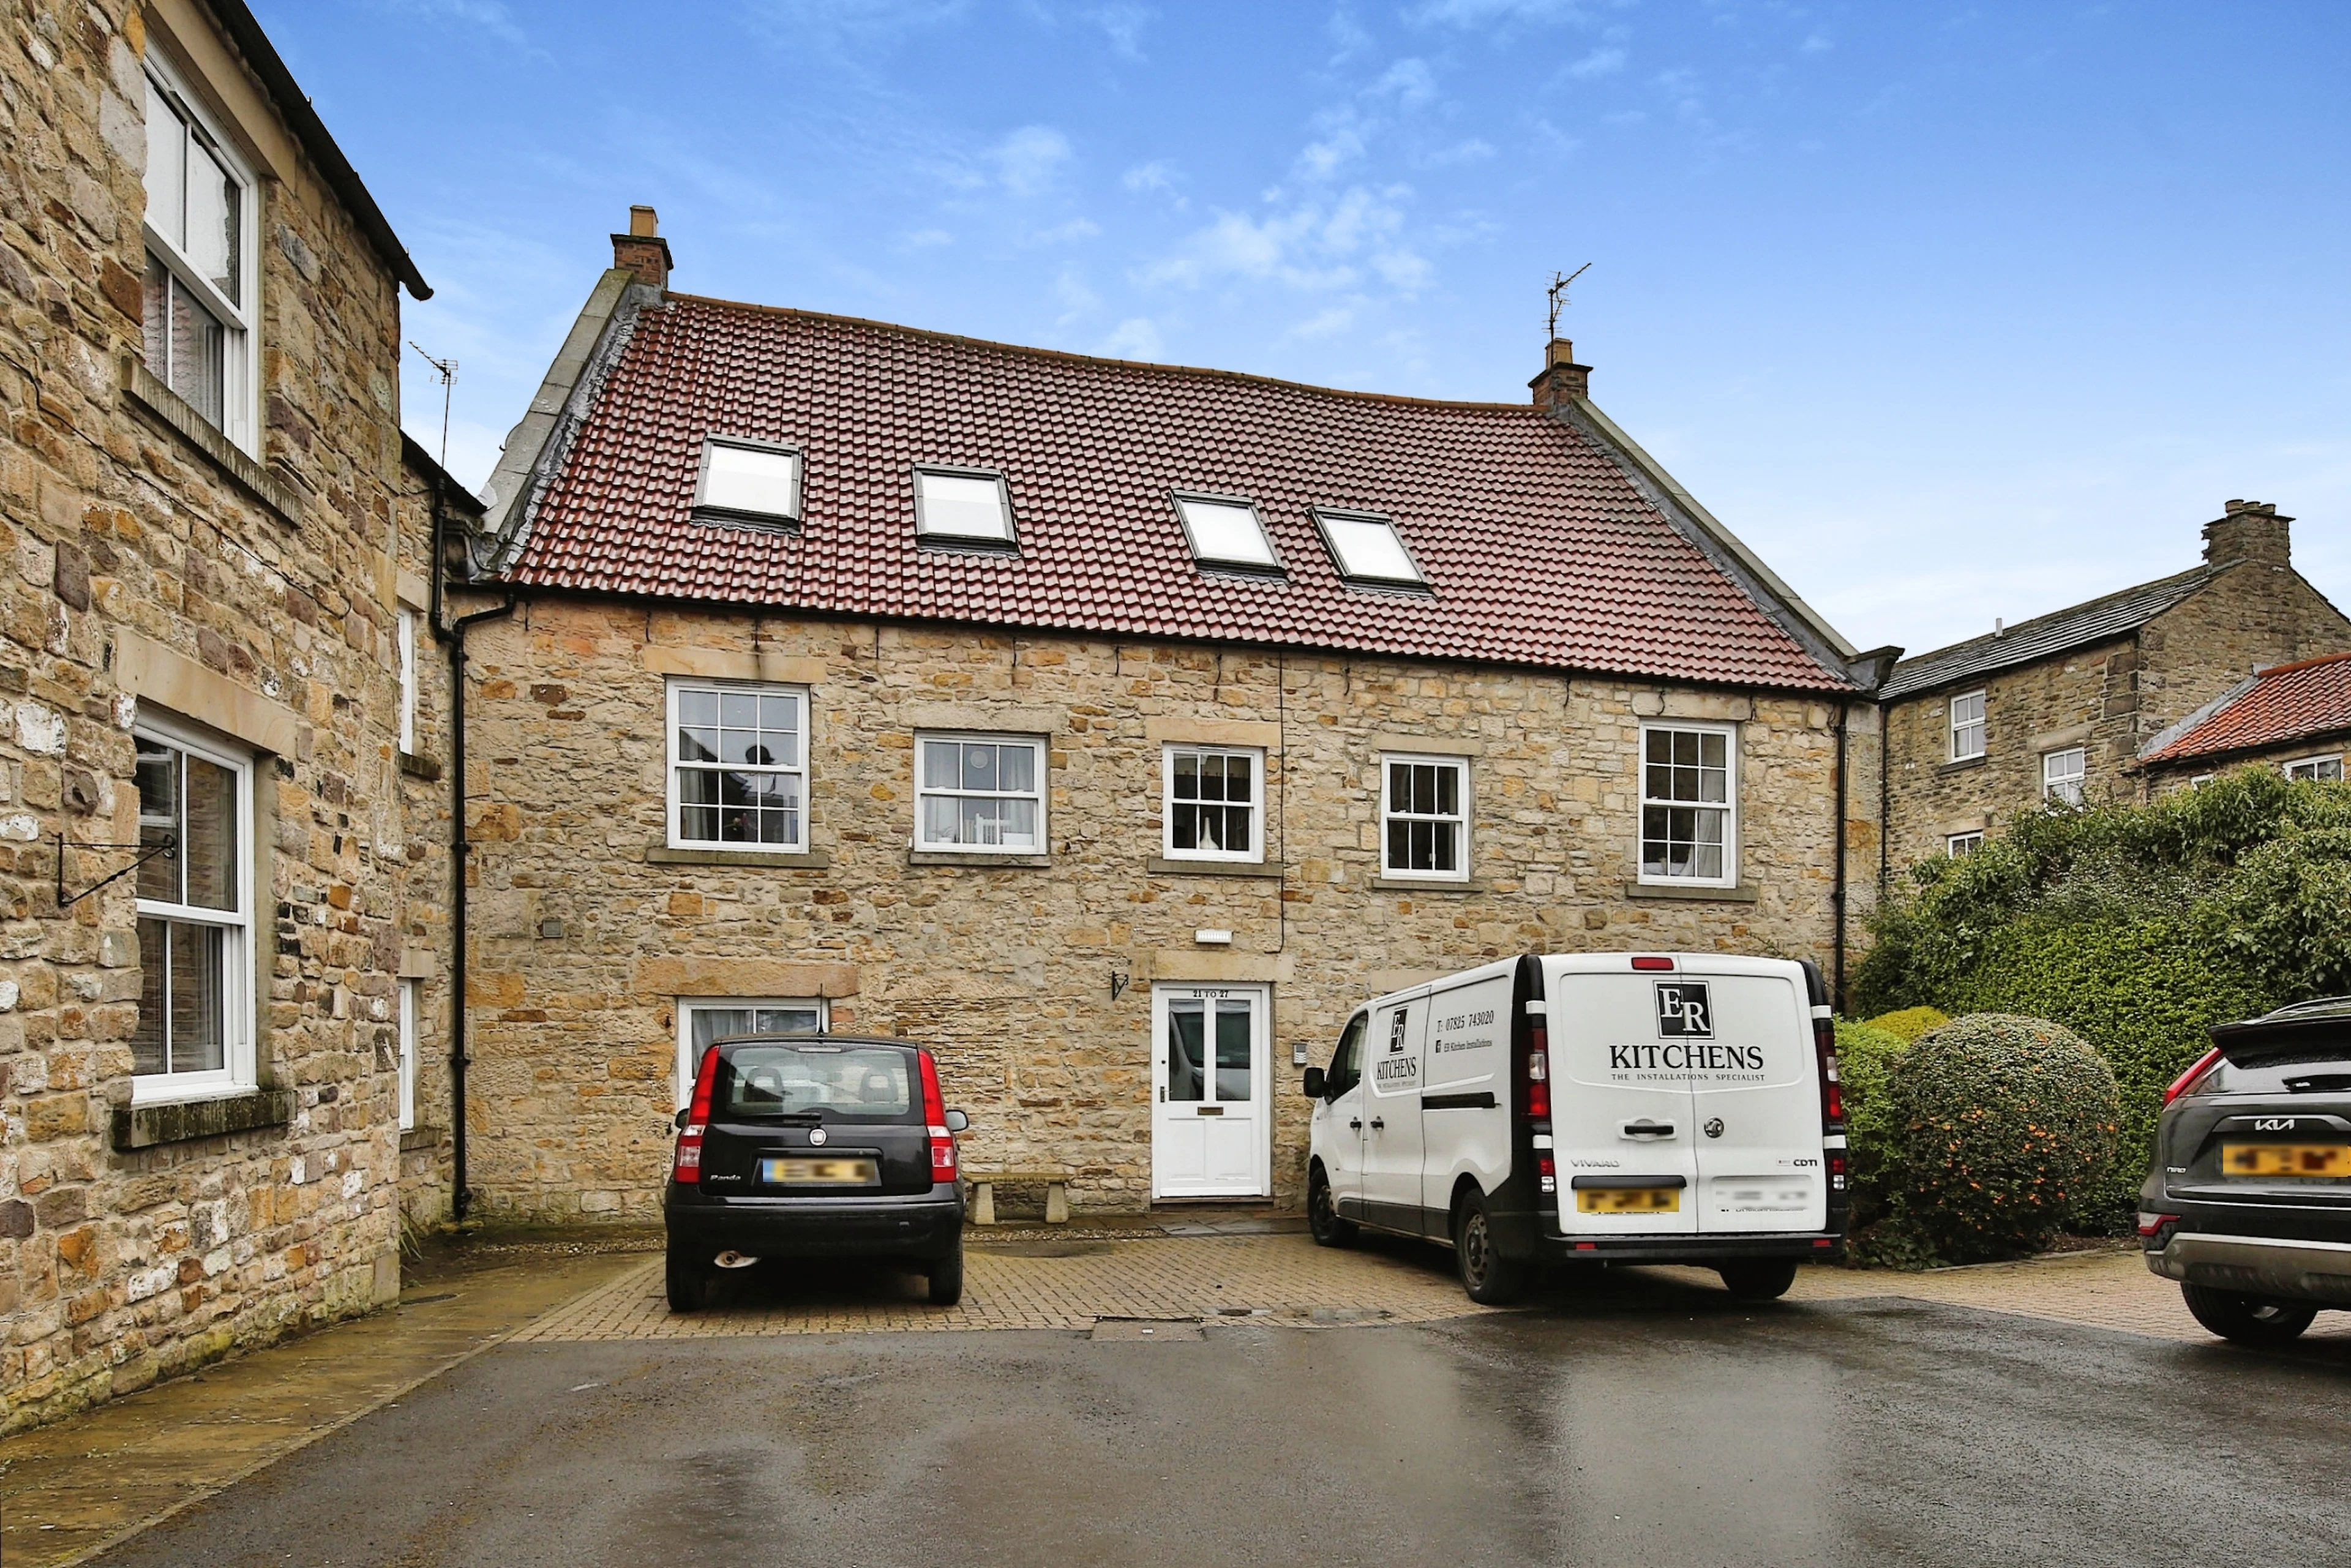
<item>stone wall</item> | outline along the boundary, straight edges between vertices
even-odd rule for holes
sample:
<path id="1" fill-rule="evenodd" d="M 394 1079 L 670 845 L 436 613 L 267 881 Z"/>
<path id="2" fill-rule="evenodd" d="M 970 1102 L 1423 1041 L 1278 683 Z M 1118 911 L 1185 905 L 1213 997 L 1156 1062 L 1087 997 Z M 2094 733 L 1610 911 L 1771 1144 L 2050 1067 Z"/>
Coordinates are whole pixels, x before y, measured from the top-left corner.
<path id="1" fill-rule="evenodd" d="M 1306 1121 L 1291 1047 L 1322 1062 L 1350 1009 L 1381 990 L 1525 949 L 1726 949 L 1832 959 L 1836 713 L 1833 704 L 1494 669 L 1092 639 L 694 613 L 542 598 L 472 634 L 469 797 L 477 877 L 470 988 L 475 1033 L 468 1110 L 473 1182 L 487 1212 L 541 1219 L 654 1218 L 671 1146 L 678 997 L 830 995 L 835 1028 L 891 1031 L 936 1045 L 950 1100 L 972 1111 L 967 1164 L 1072 1166 L 1079 1207 L 1137 1208 L 1150 1195 L 1150 1022 L 1154 980 L 1264 980 L 1272 984 L 1277 1195 L 1299 1197 Z M 806 685 L 811 695 L 810 856 L 799 865 L 753 865 L 664 847 L 664 674 L 751 676 Z M 1697 899 L 1644 896 L 1635 883 L 1637 726 L 1655 713 L 1740 721 L 1744 889 Z M 912 862 L 912 757 L 916 728 L 1030 731 L 1050 736 L 1048 862 L 1030 868 Z M 1186 738 L 1267 747 L 1267 875 L 1158 869 L 1162 743 Z M 1390 748 L 1470 755 L 1473 882 L 1461 890 L 1383 883 L 1377 875 L 1378 753 Z M 1229 949 L 1196 946 L 1200 928 L 1231 930 Z"/>
<path id="2" fill-rule="evenodd" d="M 400 947 L 406 842 L 393 749 L 394 497 L 402 488 L 394 383 L 401 340 L 393 279 L 222 39 L 194 5 L 26 2 L 0 49 L 0 1425 L 21 1427 L 304 1323 L 365 1309 L 397 1289 L 397 1149 L 389 1000 Z M 131 881 L 59 908 L 53 833 L 82 844 L 137 839 L 131 719 L 169 707 L 256 749 L 257 1094 L 131 1119 L 131 1037 L 142 995 Z M 259 452 L 242 455 L 139 369 L 145 96 L 139 62 L 166 35 L 261 170 Z M 78 890 L 130 863 L 118 851 L 68 852 L 66 878 Z"/>
<path id="3" fill-rule="evenodd" d="M 2210 586 L 2152 622 L 2141 632 L 2146 696 L 2138 727 L 2141 743 L 2222 695 L 2256 670 L 2351 650 L 2351 622 L 2284 561 L 2254 559 L 2219 574 Z"/>

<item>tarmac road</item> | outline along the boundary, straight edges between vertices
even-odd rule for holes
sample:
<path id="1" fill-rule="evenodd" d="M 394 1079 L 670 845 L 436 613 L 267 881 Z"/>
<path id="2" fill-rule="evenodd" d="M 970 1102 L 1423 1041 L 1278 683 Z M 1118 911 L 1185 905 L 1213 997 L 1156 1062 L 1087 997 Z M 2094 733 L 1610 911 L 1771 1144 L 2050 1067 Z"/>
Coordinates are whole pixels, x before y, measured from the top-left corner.
<path id="1" fill-rule="evenodd" d="M 1211 1325 L 1196 1343 L 1106 1343 L 1071 1333 L 1006 1332 L 517 1345 L 494 1350 L 99 1560 L 111 1568 L 187 1563 L 600 1568 L 677 1563 L 775 1568 L 988 1564 L 1644 1564 L 2313 1563 L 2336 1560 L 2351 1535 L 2351 1427 L 2341 1419 L 2351 1364 L 2337 1348 L 2257 1354 L 1888 1298 L 1750 1308 L 1693 1290 L 1559 1299 L 1541 1311 L 1424 1325 L 1322 1330 Z"/>

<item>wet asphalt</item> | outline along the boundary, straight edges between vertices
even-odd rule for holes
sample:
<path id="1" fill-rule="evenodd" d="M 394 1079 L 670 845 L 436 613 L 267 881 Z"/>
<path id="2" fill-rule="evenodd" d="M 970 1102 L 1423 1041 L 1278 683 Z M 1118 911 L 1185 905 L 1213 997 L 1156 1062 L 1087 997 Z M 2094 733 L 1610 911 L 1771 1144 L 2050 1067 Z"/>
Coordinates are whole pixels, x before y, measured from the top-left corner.
<path id="1" fill-rule="evenodd" d="M 99 1560 L 110 1568 L 190 1563 L 602 1568 L 669 1563 L 769 1568 L 987 1564 L 1706 1564 L 2326 1563 L 2351 1542 L 2350 1357 L 2338 1345 L 2272 1353 L 2168 1342 L 1891 1298 L 1761 1307 L 1638 1278 L 1554 1291 L 1535 1311 L 1426 1325 L 1319 1330 L 1217 1324 L 1196 1343 L 1107 1343 L 1054 1332 L 945 1333 L 511 1346 L 491 1351 Z"/>

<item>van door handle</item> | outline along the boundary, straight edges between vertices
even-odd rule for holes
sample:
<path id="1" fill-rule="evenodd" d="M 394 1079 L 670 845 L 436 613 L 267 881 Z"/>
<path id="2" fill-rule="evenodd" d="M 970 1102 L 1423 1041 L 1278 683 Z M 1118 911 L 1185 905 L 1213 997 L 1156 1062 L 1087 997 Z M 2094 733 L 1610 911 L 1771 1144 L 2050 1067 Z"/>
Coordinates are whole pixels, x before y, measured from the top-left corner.
<path id="1" fill-rule="evenodd" d="M 1359 1131 L 1363 1128 L 1364 1123 L 1360 1118 L 1351 1119 L 1349 1125 L 1350 1129 Z"/>
<path id="2" fill-rule="evenodd" d="M 1382 1130 L 1384 1126 L 1384 1122 L 1383 1118 L 1375 1117 L 1370 1123 L 1371 1127 L 1375 1130 Z"/>
<path id="3" fill-rule="evenodd" d="M 1620 1124 L 1620 1135 L 1628 1139 L 1669 1139 L 1675 1136 L 1677 1128 L 1674 1123 L 1661 1123 L 1646 1118 Z"/>

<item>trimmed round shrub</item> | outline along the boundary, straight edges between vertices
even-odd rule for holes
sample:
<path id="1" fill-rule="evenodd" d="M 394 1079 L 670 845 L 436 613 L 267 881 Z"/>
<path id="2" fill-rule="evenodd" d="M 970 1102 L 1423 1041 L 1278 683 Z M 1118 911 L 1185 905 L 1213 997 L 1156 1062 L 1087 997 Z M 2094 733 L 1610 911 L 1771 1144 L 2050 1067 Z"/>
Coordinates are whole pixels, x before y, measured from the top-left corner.
<path id="1" fill-rule="evenodd" d="M 1887 1013 L 1866 1020 L 1866 1027 L 1893 1036 L 1907 1044 L 1926 1032 L 1950 1021 L 1950 1015 L 1932 1006 L 1917 1006 Z"/>
<path id="2" fill-rule="evenodd" d="M 2116 1157 L 2121 1112 L 2115 1074 L 2083 1039 L 2047 1019 L 1990 1013 L 1967 1015 L 1922 1035 L 1889 1063 L 1885 1097 L 1898 1176 L 1889 1225 L 1946 1263 L 1989 1261 L 2026 1256 L 2040 1249 L 2069 1220 L 2082 1198 L 2098 1192 Z"/>
<path id="3" fill-rule="evenodd" d="M 1847 1127 L 1855 1228 L 1872 1226 L 1884 1217 L 1890 1197 L 1889 1165 L 1894 1150 L 1893 1127 L 1887 1108 L 1886 1078 L 1892 1061 L 1909 1047 L 1902 1037 L 1867 1024 L 1840 1020 L 1835 1025 L 1835 1038 Z"/>

